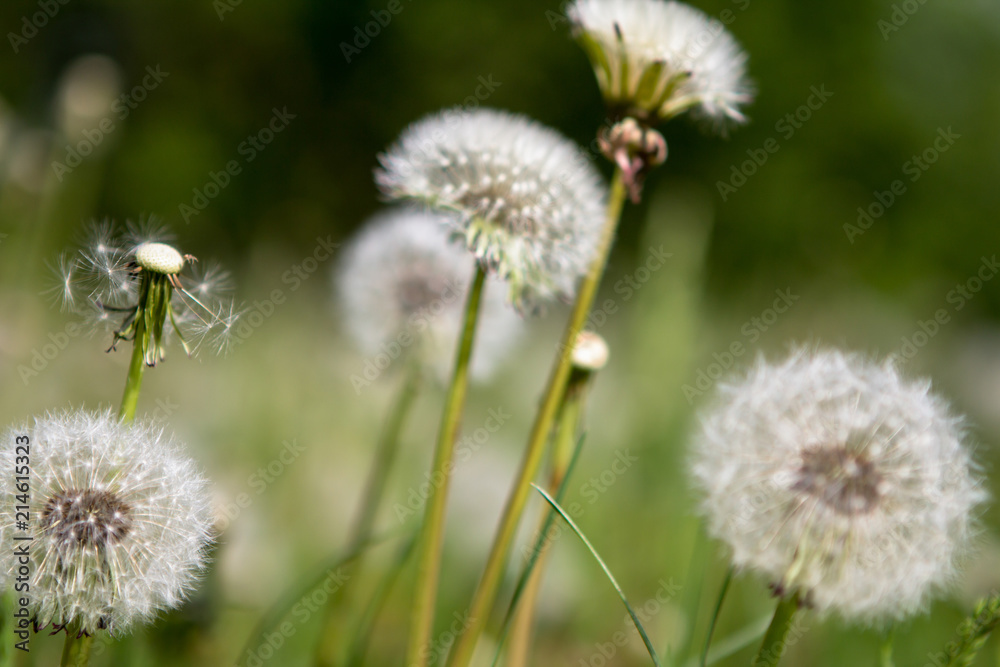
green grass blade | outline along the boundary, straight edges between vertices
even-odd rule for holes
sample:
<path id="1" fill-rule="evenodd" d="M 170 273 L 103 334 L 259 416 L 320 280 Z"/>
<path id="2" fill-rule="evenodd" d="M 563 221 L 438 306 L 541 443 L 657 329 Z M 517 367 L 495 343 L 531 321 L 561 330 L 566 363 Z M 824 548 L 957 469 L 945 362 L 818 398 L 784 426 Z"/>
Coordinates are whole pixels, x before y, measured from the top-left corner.
<path id="1" fill-rule="evenodd" d="M 654 665 L 658 667 L 662 666 L 644 628 L 627 599 L 622 589 L 606 564 L 591 543 L 564 509 L 543 489 L 532 483 L 535 488 L 565 521 L 581 540 L 601 567 L 618 594 L 642 639 Z"/>
<path id="2" fill-rule="evenodd" d="M 521 596 L 542 553 L 548 533 L 555 520 L 555 512 L 550 509 L 535 542 L 529 560 L 521 574 L 517 583 L 505 616 L 497 642 L 497 647 L 492 666 L 497 667 L 499 659 Z M 556 502 L 561 502 L 582 448 L 585 437 L 585 433 L 579 438 L 556 496 Z"/>
<path id="3" fill-rule="evenodd" d="M 731 565 L 728 570 L 722 585 L 720 591 L 708 628 L 705 642 L 701 658 L 700 667 L 706 667 L 710 645 L 718 618 L 720 614 L 723 602 L 733 576 L 734 569 Z"/>

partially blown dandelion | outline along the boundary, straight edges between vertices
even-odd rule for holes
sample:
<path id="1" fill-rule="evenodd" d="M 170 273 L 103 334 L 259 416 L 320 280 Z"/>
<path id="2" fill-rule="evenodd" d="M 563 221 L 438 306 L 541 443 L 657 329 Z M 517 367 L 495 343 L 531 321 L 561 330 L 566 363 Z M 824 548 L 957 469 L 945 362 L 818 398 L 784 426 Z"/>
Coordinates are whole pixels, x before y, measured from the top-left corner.
<path id="1" fill-rule="evenodd" d="M 450 215 L 451 225 L 476 257 L 509 284 L 510 301 L 522 311 L 554 297 L 569 298 L 574 292 L 577 279 L 586 272 L 596 250 L 603 218 L 605 191 L 597 172 L 577 146 L 554 131 L 520 115 L 482 109 L 470 112 L 455 110 L 435 114 L 408 127 L 397 144 L 379 158 L 382 165 L 375 178 L 387 197 L 418 200 Z"/>
<path id="2" fill-rule="evenodd" d="M 15 535 L 30 535 L 30 609 L 38 629 L 51 625 L 57 630 L 67 627 L 88 635 L 104 628 L 116 633 L 127 631 L 133 624 L 150 621 L 159 611 L 178 606 L 192 588 L 204 565 L 211 532 L 210 502 L 205 481 L 191 460 L 180 452 L 178 444 L 157 427 L 142 423 L 123 424 L 107 412 L 73 411 L 42 416 L 8 431 L 0 455 L 0 461 L 9 471 L 15 471 L 15 436 L 28 435 L 31 467 L 26 473 L 28 492 L 16 485 L 13 474 L 0 477 L 0 534 L 6 544 L 22 544 L 12 540 Z M 13 548 L 4 550 L 2 572 L 12 580 L 21 564 Z M 27 504 L 30 520 L 24 529 L 16 505 Z"/>
<path id="3" fill-rule="evenodd" d="M 222 296 L 229 288 L 227 275 L 215 265 L 209 265 L 205 270 L 189 269 L 197 260 L 192 256 L 183 254 L 171 244 L 171 236 L 162 229 L 130 225 L 124 234 L 119 235 L 109 222 L 92 225 L 86 246 L 74 255 L 62 255 L 54 269 L 61 282 L 52 291 L 64 308 L 77 312 L 93 324 L 111 329 L 113 338 L 109 351 L 114 350 L 120 340 L 133 341 L 140 347 L 145 365 L 152 366 L 164 358 L 168 333 L 174 333 L 190 356 L 204 341 L 219 352 L 226 351 L 232 339 L 231 332 L 238 315 L 231 301 Z"/>
<path id="4" fill-rule="evenodd" d="M 693 458 L 693 475 L 703 494 L 703 508 L 711 533 L 731 547 L 734 565 L 766 575 L 779 593 L 797 593 L 805 603 L 822 611 L 833 610 L 849 621 L 877 623 L 901 619 L 921 609 L 935 591 L 953 579 L 958 561 L 968 548 L 974 529 L 973 509 L 985 500 L 968 448 L 963 444 L 961 420 L 952 415 L 944 401 L 929 393 L 928 381 L 905 382 L 890 362 L 880 366 L 836 351 L 807 352 L 800 350 L 779 366 L 759 362 L 742 381 L 720 386 L 720 403 L 704 416 Z"/>
<path id="5" fill-rule="evenodd" d="M 402 209 L 379 214 L 372 218 L 344 252 L 343 260 L 337 267 L 333 277 L 343 305 L 345 324 L 366 354 L 375 354 L 386 348 L 396 354 L 414 352 L 419 356 L 421 365 L 433 368 L 442 379 L 451 369 L 454 350 L 462 324 L 468 283 L 475 261 L 463 248 L 449 242 L 446 218 L 436 214 Z M 506 305 L 501 284 L 487 284 L 481 306 L 479 339 L 472 358 L 472 373 L 482 376 L 488 375 L 518 339 L 523 329 L 522 319 Z"/>

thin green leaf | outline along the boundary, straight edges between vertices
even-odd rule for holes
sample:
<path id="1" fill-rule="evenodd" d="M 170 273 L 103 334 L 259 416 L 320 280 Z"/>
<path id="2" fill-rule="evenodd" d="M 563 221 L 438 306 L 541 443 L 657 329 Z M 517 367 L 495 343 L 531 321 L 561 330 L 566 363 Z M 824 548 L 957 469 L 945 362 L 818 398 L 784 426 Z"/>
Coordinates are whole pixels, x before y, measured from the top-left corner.
<path id="1" fill-rule="evenodd" d="M 727 592 L 733 576 L 734 570 L 733 566 L 730 566 L 723 582 L 710 622 L 701 658 L 700 667 L 706 667 L 710 645 L 725 596 Z"/>
<path id="2" fill-rule="evenodd" d="M 627 599 L 622 589 L 606 564 L 591 543 L 564 509 L 543 489 L 532 483 L 534 487 L 567 523 L 581 540 L 601 567 L 621 599 L 645 645 L 654 665 L 658 667 L 662 666 L 644 628 L 638 618 Z"/>
<path id="3" fill-rule="evenodd" d="M 517 583 L 506 613 L 498 639 L 496 651 L 492 666 L 498 665 L 499 659 L 521 596 L 545 547 L 545 542 L 550 529 L 555 520 L 555 512 L 550 509 L 534 544 L 529 560 L 521 574 Z M 556 501 L 561 502 L 584 442 L 586 435 L 582 434 L 578 441 L 566 470 L 563 480 L 556 494 Z"/>

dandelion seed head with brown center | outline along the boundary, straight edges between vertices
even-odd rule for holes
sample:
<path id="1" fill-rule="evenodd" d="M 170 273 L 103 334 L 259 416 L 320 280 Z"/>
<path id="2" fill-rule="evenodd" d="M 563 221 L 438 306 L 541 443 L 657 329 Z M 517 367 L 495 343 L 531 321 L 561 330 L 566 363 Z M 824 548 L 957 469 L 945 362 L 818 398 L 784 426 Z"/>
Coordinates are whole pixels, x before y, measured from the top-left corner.
<path id="1" fill-rule="evenodd" d="M 952 581 L 976 531 L 975 509 L 987 499 L 963 434 L 962 423 L 924 381 L 905 381 L 891 363 L 879 365 L 842 352 L 797 350 L 787 361 L 774 365 L 759 361 L 743 379 L 719 385 L 717 404 L 704 414 L 692 457 L 692 470 L 710 532 L 729 546 L 735 566 L 763 574 L 778 591 L 798 591 L 806 602 L 822 612 L 834 611 L 848 621 L 879 624 L 903 618 L 921 610 L 938 591 Z"/>
<path id="2" fill-rule="evenodd" d="M 147 422 L 121 423 L 108 412 L 71 411 L 45 415 L 6 431 L 0 462 L 15 470 L 15 436 L 28 435 L 31 455 L 27 502 L 15 498 L 20 492 L 12 474 L 0 478 L 0 537 L 10 542 L 15 535 L 30 536 L 30 611 L 39 627 L 79 624 L 82 631 L 91 634 L 101 629 L 124 633 L 135 624 L 151 621 L 159 611 L 179 606 L 202 573 L 211 536 L 211 509 L 206 480 L 172 437 Z M 0 557 L 0 571 L 12 579 L 22 564 L 11 548 Z M 19 505 L 27 503 L 30 520 L 26 531 L 19 523 Z"/>

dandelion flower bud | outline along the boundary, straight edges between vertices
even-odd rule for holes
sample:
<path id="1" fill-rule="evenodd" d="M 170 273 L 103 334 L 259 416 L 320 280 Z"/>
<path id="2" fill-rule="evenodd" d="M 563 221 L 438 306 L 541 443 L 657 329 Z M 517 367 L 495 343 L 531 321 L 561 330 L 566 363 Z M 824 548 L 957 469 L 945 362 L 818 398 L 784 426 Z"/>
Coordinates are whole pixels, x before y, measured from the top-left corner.
<path id="1" fill-rule="evenodd" d="M 603 368 L 607 363 L 609 356 L 609 348 L 603 337 L 591 331 L 581 331 L 576 337 L 572 352 L 571 362 L 574 368 L 589 372 L 595 372 Z"/>
<path id="2" fill-rule="evenodd" d="M 509 284 L 509 300 L 522 312 L 554 297 L 571 298 L 578 278 L 587 271 L 597 248 L 604 212 L 605 189 L 595 168 L 573 142 L 526 117 L 482 108 L 472 112 L 454 110 L 435 114 L 407 128 L 397 144 L 379 158 L 382 165 L 375 178 L 387 197 L 416 199 L 450 215 L 452 229 L 464 238 L 470 252 Z"/>
<path id="3" fill-rule="evenodd" d="M 366 354 L 374 355 L 384 351 L 413 347 L 415 353 L 442 378 L 449 372 L 462 323 L 466 298 L 475 260 L 461 247 L 449 241 L 446 219 L 436 214 L 402 209 L 376 214 L 344 251 L 342 262 L 336 267 L 333 278 L 340 295 L 346 327 Z M 472 360 L 472 373 L 478 377 L 487 376 L 518 340 L 523 330 L 523 321 L 505 302 L 502 286 L 497 280 L 489 280 L 480 304 L 480 324 Z"/>
<path id="4" fill-rule="evenodd" d="M 179 606 L 193 587 L 204 566 L 211 533 L 211 510 L 207 484 L 192 461 L 180 452 L 179 444 L 160 429 L 144 422 L 121 423 L 108 412 L 72 411 L 46 415 L 7 431 L 0 453 L 0 464 L 7 473 L 0 477 L 0 534 L 7 545 L 27 545 L 30 575 L 28 601 L 36 627 L 77 625 L 89 635 L 102 628 L 117 633 L 128 630 L 133 624 L 151 621 L 159 611 Z M 23 565 L 13 547 L 3 550 L 1 571 L 12 580 Z M 24 523 L 18 505 L 28 505 L 28 522 Z M 12 475 L 16 469 L 27 478 L 26 487 Z M 16 536 L 29 536 L 31 541 L 13 541 Z"/>
<path id="5" fill-rule="evenodd" d="M 575 0 L 568 12 L 575 35 L 591 60 L 603 95 L 610 108 L 619 116 L 633 116 L 651 125 L 689 110 L 716 122 L 745 120 L 739 107 L 752 99 L 751 88 L 745 74 L 747 56 L 719 21 L 708 17 L 700 11 L 678 2 L 659 0 Z"/>
<path id="6" fill-rule="evenodd" d="M 822 612 L 835 611 L 847 621 L 878 624 L 898 620 L 919 611 L 939 588 L 953 580 L 959 558 L 968 550 L 975 526 L 973 511 L 987 496 L 975 474 L 969 449 L 963 442 L 962 421 L 951 414 L 946 403 L 929 392 L 929 381 L 905 382 L 890 362 L 880 366 L 837 351 L 808 352 L 801 349 L 779 366 L 759 361 L 744 379 L 719 386 L 720 402 L 703 417 L 701 432 L 693 452 L 693 476 L 703 495 L 702 507 L 711 533 L 730 547 L 734 564 L 769 578 L 778 592 L 798 592 L 805 602 Z"/>

